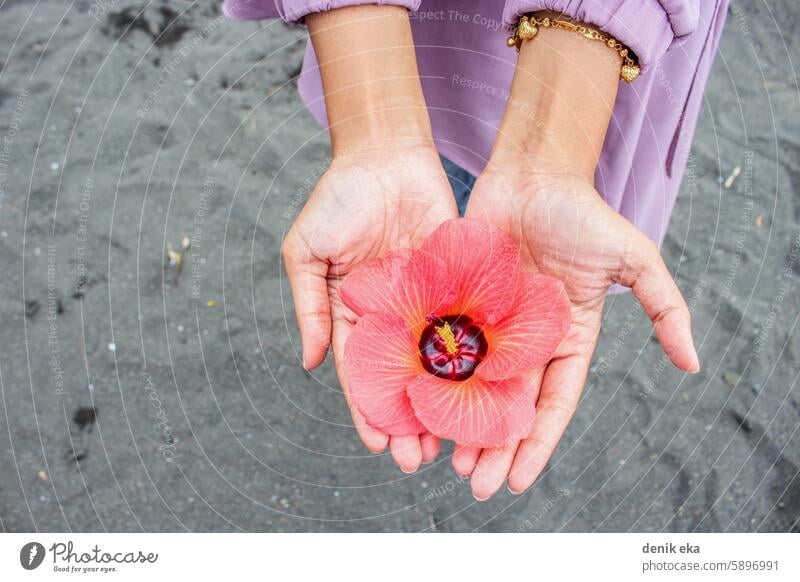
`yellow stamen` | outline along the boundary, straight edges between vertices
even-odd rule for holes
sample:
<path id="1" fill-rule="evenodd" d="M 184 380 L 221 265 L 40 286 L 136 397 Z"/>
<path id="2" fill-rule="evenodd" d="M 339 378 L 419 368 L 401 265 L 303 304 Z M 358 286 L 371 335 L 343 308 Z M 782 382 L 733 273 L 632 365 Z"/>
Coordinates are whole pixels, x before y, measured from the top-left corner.
<path id="1" fill-rule="evenodd" d="M 445 322 L 443 326 L 437 326 L 435 329 L 445 344 L 448 354 L 453 355 L 457 353 L 459 345 L 450 326 L 449 322 Z"/>

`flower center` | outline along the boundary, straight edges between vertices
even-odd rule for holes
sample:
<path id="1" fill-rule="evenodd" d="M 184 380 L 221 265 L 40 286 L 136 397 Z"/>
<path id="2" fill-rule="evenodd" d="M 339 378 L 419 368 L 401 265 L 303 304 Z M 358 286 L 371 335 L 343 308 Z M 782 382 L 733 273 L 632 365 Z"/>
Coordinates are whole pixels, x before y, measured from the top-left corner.
<path id="1" fill-rule="evenodd" d="M 438 317 L 432 313 L 427 319 L 428 325 L 422 333 L 419 341 L 420 359 L 426 371 L 438 377 L 453 380 L 464 380 L 470 377 L 487 352 L 488 345 L 482 330 L 468 317 L 462 315 Z"/>

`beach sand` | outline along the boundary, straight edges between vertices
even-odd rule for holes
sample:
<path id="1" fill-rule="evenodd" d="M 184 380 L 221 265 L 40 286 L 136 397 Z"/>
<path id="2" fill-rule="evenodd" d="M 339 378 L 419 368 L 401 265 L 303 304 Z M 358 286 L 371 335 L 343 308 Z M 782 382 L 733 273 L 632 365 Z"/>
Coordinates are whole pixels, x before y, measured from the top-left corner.
<path id="1" fill-rule="evenodd" d="M 703 370 L 693 377 L 672 369 L 654 338 L 649 321 L 629 294 L 608 300 L 601 337 L 581 404 L 549 467 L 535 487 L 520 497 L 503 491 L 479 504 L 450 467 L 450 443 L 436 462 L 409 476 L 398 471 L 388 454 L 370 455 L 356 437 L 330 361 L 310 374 L 301 368 L 289 289 L 280 265 L 279 243 L 329 159 L 327 137 L 301 105 L 295 83 L 304 50 L 304 30 L 279 23 L 234 23 L 220 17 L 217 2 L 171 3 L 132 1 L 25 2 L 10 0 L 0 6 L 0 260 L 0 530 L 11 531 L 797 531 L 800 514 L 800 346 L 797 327 L 800 302 L 800 111 L 795 63 L 800 63 L 800 11 L 795 2 L 738 2 L 732 5 L 663 254 L 692 308 Z M 167 244 L 181 252 L 188 238 L 180 276 L 164 259 Z"/>

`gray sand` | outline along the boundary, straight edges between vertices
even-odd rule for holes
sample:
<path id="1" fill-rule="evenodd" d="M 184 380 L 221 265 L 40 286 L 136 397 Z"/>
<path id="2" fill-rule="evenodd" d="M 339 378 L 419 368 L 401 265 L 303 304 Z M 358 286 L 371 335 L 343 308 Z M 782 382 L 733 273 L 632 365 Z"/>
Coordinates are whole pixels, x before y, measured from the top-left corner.
<path id="1" fill-rule="evenodd" d="M 162 4 L 139 1 L 6 2 L 0 4 L 0 148 L 7 146 L 5 165 L 0 166 L 0 343 L 0 529 L 7 531 L 199 531 L 473 531 L 797 531 L 800 514 L 800 408 L 798 323 L 800 259 L 800 114 L 796 73 L 790 63 L 800 63 L 800 13 L 795 2 L 739 2 L 732 7 L 692 148 L 690 167 L 662 252 L 693 308 L 703 371 L 689 378 L 666 363 L 646 318 L 628 295 L 609 300 L 600 342 L 582 403 L 546 474 L 530 492 L 516 498 L 504 490 L 489 502 L 477 504 L 449 465 L 449 444 L 437 462 L 408 477 L 396 469 L 388 455 L 372 456 L 357 441 L 330 362 L 309 375 L 301 369 L 290 297 L 279 259 L 279 242 L 328 159 L 327 139 L 300 103 L 293 79 L 300 68 L 304 31 L 276 23 L 234 23 L 218 18 L 217 2 L 171 3 L 181 18 Z M 167 242 L 180 249 L 182 232 L 192 239 L 179 280 L 164 260 Z M 742 170 L 729 189 L 722 184 L 737 165 Z"/>

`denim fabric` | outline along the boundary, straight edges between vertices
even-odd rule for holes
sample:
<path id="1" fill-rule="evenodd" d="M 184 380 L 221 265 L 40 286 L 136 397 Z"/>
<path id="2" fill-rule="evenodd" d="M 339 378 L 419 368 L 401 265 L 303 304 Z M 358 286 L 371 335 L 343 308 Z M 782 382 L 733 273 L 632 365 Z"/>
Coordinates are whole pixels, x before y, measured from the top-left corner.
<path id="1" fill-rule="evenodd" d="M 467 171 L 443 156 L 441 156 L 442 164 L 452 188 L 459 212 L 459 216 L 463 217 L 465 213 L 472 189 L 476 181 L 476 177 Z"/>

